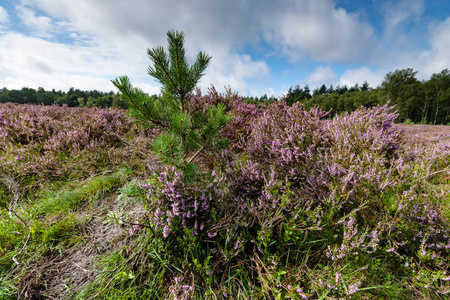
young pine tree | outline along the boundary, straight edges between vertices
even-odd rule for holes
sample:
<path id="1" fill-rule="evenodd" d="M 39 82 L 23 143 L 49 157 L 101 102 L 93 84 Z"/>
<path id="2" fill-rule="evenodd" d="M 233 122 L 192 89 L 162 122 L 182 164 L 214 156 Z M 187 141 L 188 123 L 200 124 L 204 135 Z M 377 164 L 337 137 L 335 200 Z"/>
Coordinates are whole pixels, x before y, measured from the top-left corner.
<path id="1" fill-rule="evenodd" d="M 153 143 L 154 150 L 164 163 L 176 166 L 189 173 L 195 169 L 193 161 L 201 151 L 213 151 L 226 145 L 226 140 L 219 139 L 218 134 L 221 128 L 232 118 L 227 115 L 223 106 L 219 105 L 209 107 L 205 113 L 201 111 L 189 111 L 188 106 L 189 96 L 203 75 L 211 59 L 209 55 L 202 52 L 198 53 L 197 58 L 193 65 L 189 66 L 186 60 L 184 45 L 184 33 L 177 31 L 168 31 L 167 36 L 169 45 L 167 54 L 161 45 L 147 50 L 148 55 L 152 63 L 148 69 L 148 73 L 162 84 L 160 97 L 151 97 L 140 89 L 132 86 L 127 76 L 121 76 L 111 81 L 123 95 L 129 106 L 129 111 L 133 119 L 151 128 L 156 127 L 162 129 L 162 133 Z"/>

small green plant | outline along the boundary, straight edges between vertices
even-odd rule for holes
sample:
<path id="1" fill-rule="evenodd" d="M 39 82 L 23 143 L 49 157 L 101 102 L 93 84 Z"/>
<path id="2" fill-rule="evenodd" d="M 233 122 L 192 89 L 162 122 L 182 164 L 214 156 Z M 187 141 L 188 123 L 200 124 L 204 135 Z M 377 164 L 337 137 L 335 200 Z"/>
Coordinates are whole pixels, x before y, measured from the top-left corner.
<path id="1" fill-rule="evenodd" d="M 411 119 L 407 118 L 407 119 L 403 121 L 403 124 L 407 125 L 414 124 L 414 123 Z"/>
<path id="2" fill-rule="evenodd" d="M 184 170 L 194 170 L 193 160 L 203 151 L 215 150 L 226 145 L 226 141 L 218 138 L 219 130 L 232 118 L 226 115 L 225 107 L 219 104 L 207 107 L 205 111 L 189 109 L 189 102 L 192 91 L 203 75 L 211 59 L 209 55 L 202 52 L 198 53 L 197 58 L 193 65 L 189 66 L 185 57 L 184 40 L 184 32 L 170 31 L 167 34 L 169 46 L 167 54 L 162 46 L 158 46 L 152 49 L 148 49 L 148 55 L 153 65 L 149 67 L 148 73 L 162 84 L 162 95 L 158 97 L 151 97 L 140 89 L 132 86 L 127 76 L 122 76 L 111 81 L 124 96 L 130 107 L 130 114 L 137 121 L 151 128 L 158 128 L 162 132 L 154 142 L 153 146 L 156 153 L 165 164 L 173 165 Z"/>

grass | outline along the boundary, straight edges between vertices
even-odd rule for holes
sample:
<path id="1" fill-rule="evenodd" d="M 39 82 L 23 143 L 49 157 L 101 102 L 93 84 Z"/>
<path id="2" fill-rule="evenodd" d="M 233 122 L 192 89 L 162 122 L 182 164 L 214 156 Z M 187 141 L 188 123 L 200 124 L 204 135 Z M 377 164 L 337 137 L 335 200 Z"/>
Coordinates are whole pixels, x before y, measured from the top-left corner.
<path id="1" fill-rule="evenodd" d="M 98 176 L 84 180 L 83 182 L 71 182 L 64 187 L 51 188 L 41 192 L 43 194 L 38 207 L 39 213 L 46 214 L 54 214 L 67 213 L 71 211 L 75 211 L 79 206 L 87 201 L 91 203 L 96 201 L 102 195 L 106 193 L 110 193 L 125 184 L 127 178 L 133 172 L 129 169 L 120 169 L 116 172 L 106 171 L 104 175 Z M 113 174 L 105 175 L 108 173 L 112 173 Z"/>
<path id="2" fill-rule="evenodd" d="M 73 299 L 161 299 L 164 276 L 166 272 L 171 272 L 171 267 L 167 264 L 168 260 L 160 254 L 157 241 L 145 236 L 140 237 L 127 243 L 124 247 L 108 254 L 97 263 L 97 267 L 101 270 L 101 275 L 97 277 L 94 281 L 77 294 Z"/>

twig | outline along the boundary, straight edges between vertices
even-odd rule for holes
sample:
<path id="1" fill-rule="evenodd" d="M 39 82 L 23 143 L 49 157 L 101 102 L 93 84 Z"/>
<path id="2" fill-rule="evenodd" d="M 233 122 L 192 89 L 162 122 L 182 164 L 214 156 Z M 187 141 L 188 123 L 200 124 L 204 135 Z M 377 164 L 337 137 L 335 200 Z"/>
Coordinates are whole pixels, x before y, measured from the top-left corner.
<path id="1" fill-rule="evenodd" d="M 26 228 L 28 225 L 15 211 L 9 208 L 5 207 L 6 209 L 7 210 L 8 210 L 10 218 L 13 219 L 15 219 L 12 216 L 13 213 L 22 223 L 22 225 L 23 223 Z"/>
<path id="2" fill-rule="evenodd" d="M 444 172 L 446 172 L 450 167 L 450 165 L 445 168 L 445 169 L 437 171 L 427 175 L 426 177 L 430 177 L 437 174 Z"/>
<path id="3" fill-rule="evenodd" d="M 187 162 L 187 163 L 191 163 L 205 148 L 205 146 L 202 146 Z"/>
<path id="4" fill-rule="evenodd" d="M 26 228 L 28 225 L 15 211 L 15 209 L 19 201 L 22 197 L 24 193 L 24 190 L 20 191 L 20 186 L 14 179 L 3 172 L 0 172 L 0 181 L 4 184 L 6 185 L 9 190 L 13 195 L 13 200 L 9 203 L 8 207 L 4 206 L 8 211 L 10 219 L 14 219 L 13 216 L 14 215 L 23 223 Z"/>
<path id="5" fill-rule="evenodd" d="M 80 266 L 79 264 L 75 263 L 73 264 L 78 267 L 83 271 L 86 272 L 93 272 L 91 271 L 86 269 Z"/>
<path id="6" fill-rule="evenodd" d="M 21 264 L 17 261 L 16 256 L 20 255 L 26 247 L 26 246 L 31 235 L 31 227 L 28 229 L 30 229 L 29 233 L 27 237 L 27 239 L 23 244 L 23 246 L 19 253 L 17 253 L 17 254 L 13 256 L 12 260 L 18 265 L 19 265 Z"/>

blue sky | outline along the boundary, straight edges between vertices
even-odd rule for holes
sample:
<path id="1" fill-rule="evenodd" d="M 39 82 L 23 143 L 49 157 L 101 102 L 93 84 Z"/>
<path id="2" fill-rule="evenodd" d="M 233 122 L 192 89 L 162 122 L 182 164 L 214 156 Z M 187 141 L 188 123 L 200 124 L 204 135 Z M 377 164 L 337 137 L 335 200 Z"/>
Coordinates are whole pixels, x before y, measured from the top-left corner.
<path id="1" fill-rule="evenodd" d="M 419 79 L 426 79 L 450 66 L 450 0 L 362 0 L 358 1 L 344 0 L 182 0 L 0 0 L 0 88 L 18 89 L 25 87 L 67 90 L 71 87 L 87 90 L 95 89 L 105 91 L 115 90 L 109 80 L 126 73 L 135 85 L 150 93 L 159 93 L 159 85 L 146 73 L 149 62 L 145 49 L 159 45 L 167 46 L 166 32 L 171 29 L 185 31 L 187 56 L 192 61 L 198 51 L 208 52 L 213 58 L 200 84 L 204 92 L 211 84 L 221 91 L 227 86 L 243 95 L 259 96 L 263 94 L 280 96 L 292 86 L 308 84 L 312 89 L 321 85 L 352 85 L 366 81 L 373 87 L 379 85 L 387 73 L 401 68 L 414 68 Z"/>

